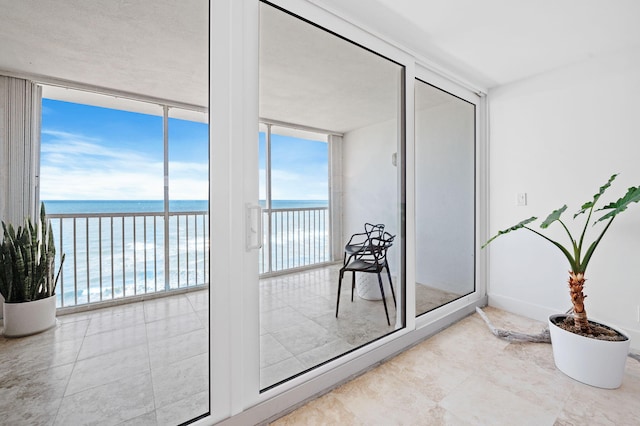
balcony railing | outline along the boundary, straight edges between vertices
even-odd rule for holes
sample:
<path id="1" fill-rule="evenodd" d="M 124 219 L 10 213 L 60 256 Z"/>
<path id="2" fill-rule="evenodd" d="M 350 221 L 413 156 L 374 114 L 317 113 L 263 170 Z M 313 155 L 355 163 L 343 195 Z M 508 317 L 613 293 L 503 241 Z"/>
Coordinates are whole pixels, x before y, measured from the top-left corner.
<path id="1" fill-rule="evenodd" d="M 205 210 L 192 212 L 147 213 L 49 214 L 58 248 L 58 256 L 63 251 L 66 257 L 57 290 L 58 308 L 117 299 L 207 284 L 209 280 L 209 243 L 208 214 Z"/>
<path id="2" fill-rule="evenodd" d="M 269 274 L 313 265 L 330 261 L 330 253 L 328 207 L 313 207 L 311 208 L 293 208 L 263 209 L 263 247 L 260 251 L 260 274 Z"/>
<path id="3" fill-rule="evenodd" d="M 62 214 L 47 214 L 52 224 L 58 250 L 57 266 L 63 251 L 66 257 L 57 289 L 58 307 L 66 307 L 124 299 L 130 297 L 206 285 L 209 281 L 209 217 L 206 211 L 181 212 Z M 260 251 L 259 274 L 271 274 L 314 265 L 330 261 L 328 211 L 326 207 L 305 208 L 263 209 L 263 247 Z"/>

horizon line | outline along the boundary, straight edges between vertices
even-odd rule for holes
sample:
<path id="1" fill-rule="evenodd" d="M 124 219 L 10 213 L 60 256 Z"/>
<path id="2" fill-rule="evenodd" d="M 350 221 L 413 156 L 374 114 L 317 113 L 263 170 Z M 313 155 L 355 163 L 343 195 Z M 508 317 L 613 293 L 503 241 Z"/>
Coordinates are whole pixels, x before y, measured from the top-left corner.
<path id="1" fill-rule="evenodd" d="M 118 202 L 127 201 L 139 202 L 142 201 L 155 201 L 164 202 L 164 199 L 41 199 L 40 201 L 44 202 L 55 201 L 75 201 L 84 202 L 107 201 L 111 202 L 114 201 L 120 201 Z M 295 199 L 273 199 L 270 201 L 328 201 L 328 199 Z M 209 201 L 209 199 L 174 199 L 168 201 Z M 266 201 L 266 199 L 259 199 L 259 201 Z"/>

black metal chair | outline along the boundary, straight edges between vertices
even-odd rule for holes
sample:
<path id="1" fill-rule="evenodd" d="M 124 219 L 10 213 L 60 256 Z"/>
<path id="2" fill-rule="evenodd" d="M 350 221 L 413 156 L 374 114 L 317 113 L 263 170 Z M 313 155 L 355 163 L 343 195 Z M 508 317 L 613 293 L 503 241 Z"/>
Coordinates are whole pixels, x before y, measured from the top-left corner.
<path id="1" fill-rule="evenodd" d="M 344 253 L 343 266 L 347 264 L 351 257 L 356 253 L 360 252 L 369 245 L 369 241 L 371 237 L 383 237 L 385 224 L 375 224 L 365 223 L 364 227 L 365 231 L 364 233 L 357 233 L 352 235 L 345 246 Z"/>
<path id="2" fill-rule="evenodd" d="M 352 284 L 351 301 L 353 302 L 356 272 L 371 273 L 377 273 L 379 285 L 388 325 L 390 325 L 388 310 L 381 275 L 382 270 L 386 269 L 393 298 L 394 306 L 396 306 L 396 299 L 390 272 L 387 260 L 387 251 L 392 246 L 395 235 L 392 235 L 387 232 L 383 232 L 381 236 L 371 236 L 366 244 L 349 256 L 345 258 L 344 266 L 340 269 L 339 276 L 339 283 L 337 295 L 336 314 L 336 319 L 338 315 L 342 281 L 345 272 L 349 271 L 352 272 Z"/>

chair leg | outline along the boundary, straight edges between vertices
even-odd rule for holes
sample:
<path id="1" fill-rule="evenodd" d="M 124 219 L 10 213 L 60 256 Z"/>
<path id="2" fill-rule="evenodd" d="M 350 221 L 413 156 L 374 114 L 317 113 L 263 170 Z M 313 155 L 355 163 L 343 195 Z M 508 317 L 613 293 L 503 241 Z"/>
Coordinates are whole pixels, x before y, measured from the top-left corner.
<path id="1" fill-rule="evenodd" d="M 391 290 L 393 298 L 394 303 L 394 307 L 398 308 L 397 307 L 396 299 L 393 285 L 390 272 L 388 265 L 385 265 L 387 272 L 388 277 Z"/>
<path id="2" fill-rule="evenodd" d="M 356 272 L 354 270 L 352 273 L 352 286 L 351 291 L 352 289 L 351 296 L 351 302 L 353 302 L 354 296 L 355 282 L 355 276 Z"/>
<path id="3" fill-rule="evenodd" d="M 339 303 L 340 299 L 341 287 L 344 271 L 341 270 L 339 276 L 339 284 L 337 294 L 336 313 L 336 319 L 338 316 Z"/>
<path id="4" fill-rule="evenodd" d="M 386 301 L 385 294 L 384 296 L 383 283 L 381 277 L 380 272 L 377 273 L 382 298 L 384 306 L 387 322 L 390 327 L 390 325 L 389 316 Z"/>

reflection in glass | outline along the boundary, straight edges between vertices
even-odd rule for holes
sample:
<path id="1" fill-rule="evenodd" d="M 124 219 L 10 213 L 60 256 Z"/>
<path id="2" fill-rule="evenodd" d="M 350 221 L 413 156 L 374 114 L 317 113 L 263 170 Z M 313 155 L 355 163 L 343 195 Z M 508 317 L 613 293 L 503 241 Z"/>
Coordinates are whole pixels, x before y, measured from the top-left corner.
<path id="1" fill-rule="evenodd" d="M 328 152 L 327 135 L 278 126 L 260 124 L 267 129 L 259 134 L 259 148 L 260 204 L 263 208 L 263 246 L 259 253 L 260 265 L 259 270 L 262 275 L 330 262 L 328 200 Z"/>
<path id="2" fill-rule="evenodd" d="M 371 287 L 370 275 L 377 289 L 377 276 L 360 272 L 356 277 L 357 293 L 351 302 L 351 271 L 346 274 L 340 301 L 340 312 L 336 318 L 336 308 L 339 271 L 343 264 L 344 247 L 352 233 L 363 232 L 365 223 L 384 223 L 388 232 L 397 236 L 388 254 L 391 274 L 399 305 L 403 293 L 400 272 L 401 237 L 398 179 L 403 171 L 401 160 L 396 167 L 391 157 L 401 149 L 400 126 L 402 66 L 270 5 L 260 4 L 260 118 L 273 125 L 271 162 L 259 161 L 267 168 L 260 176 L 261 198 L 266 176 L 271 175 L 273 198 L 294 198 L 298 200 L 313 200 L 314 205 L 286 207 L 297 217 L 290 221 L 304 231 L 292 234 L 289 227 L 271 227 L 271 240 L 284 247 L 297 246 L 290 254 L 296 256 L 298 242 L 320 256 L 306 256 L 304 262 L 279 263 L 260 276 L 260 388 L 268 388 L 377 339 L 401 327 L 404 322 L 396 310 L 390 292 L 386 292 L 390 321 L 388 325 L 381 296 L 364 290 Z M 261 126 L 259 140 L 261 154 L 266 140 Z M 320 136 L 299 136 L 301 131 Z"/>
<path id="3" fill-rule="evenodd" d="M 415 121 L 416 207 L 416 316 L 425 313 L 474 291 L 474 179 L 475 109 L 474 105 L 417 79 L 415 93 Z"/>

